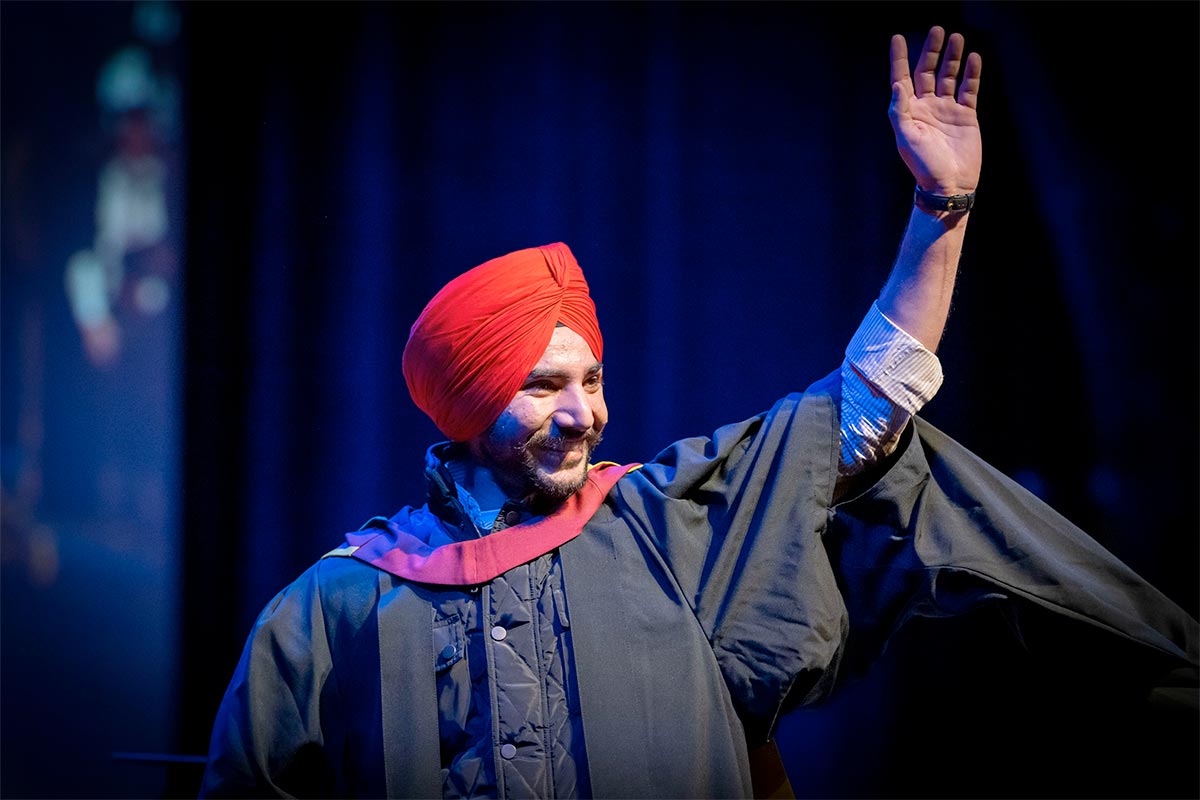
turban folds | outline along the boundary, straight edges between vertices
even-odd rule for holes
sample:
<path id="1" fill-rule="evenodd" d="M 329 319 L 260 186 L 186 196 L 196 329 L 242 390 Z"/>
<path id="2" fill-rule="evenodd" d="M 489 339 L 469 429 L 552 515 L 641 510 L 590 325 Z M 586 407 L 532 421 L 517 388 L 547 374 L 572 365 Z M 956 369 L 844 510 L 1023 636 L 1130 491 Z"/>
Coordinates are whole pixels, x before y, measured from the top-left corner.
<path id="1" fill-rule="evenodd" d="M 513 252 L 484 263 L 456 277 L 436 293 L 413 324 L 403 355 L 402 368 L 412 399 L 448 438 L 462 442 L 483 433 L 509 404 L 547 347 L 559 321 L 586 340 L 596 358 L 601 360 L 603 345 L 595 310 L 584 275 L 568 246 L 560 242 Z"/>

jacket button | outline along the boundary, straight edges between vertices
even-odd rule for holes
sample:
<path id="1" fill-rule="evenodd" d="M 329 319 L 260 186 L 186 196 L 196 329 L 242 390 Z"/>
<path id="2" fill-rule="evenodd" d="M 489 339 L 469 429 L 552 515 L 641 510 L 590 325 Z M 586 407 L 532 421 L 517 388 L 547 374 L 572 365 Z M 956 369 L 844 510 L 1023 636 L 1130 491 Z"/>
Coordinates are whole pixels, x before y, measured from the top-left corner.
<path id="1" fill-rule="evenodd" d="M 516 746 L 510 743 L 507 743 L 501 746 L 500 752 L 501 756 L 506 759 L 512 759 L 516 754 L 517 750 Z"/>
<path id="2" fill-rule="evenodd" d="M 513 526 L 519 523 L 521 519 L 521 512 L 514 510 L 510 510 L 505 515 L 505 521 L 508 526 Z"/>
<path id="3" fill-rule="evenodd" d="M 491 628 L 490 635 L 492 639 L 498 642 L 504 640 L 507 634 L 506 629 L 503 627 L 498 625 Z"/>

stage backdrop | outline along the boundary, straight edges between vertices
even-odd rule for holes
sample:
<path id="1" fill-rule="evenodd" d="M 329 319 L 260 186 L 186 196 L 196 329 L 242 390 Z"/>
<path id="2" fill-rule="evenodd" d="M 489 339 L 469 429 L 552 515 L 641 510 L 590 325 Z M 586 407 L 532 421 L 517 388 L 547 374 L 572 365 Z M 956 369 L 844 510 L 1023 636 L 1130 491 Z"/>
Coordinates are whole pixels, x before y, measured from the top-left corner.
<path id="1" fill-rule="evenodd" d="M 181 331 L 184 283 L 184 132 L 181 127 L 183 51 L 179 8 L 164 2 L 72 3 L 7 2 L 0 5 L 0 149 L 2 153 L 0 264 L 0 444 L 0 518 L 2 642 L 0 646 L 0 795 L 7 797 L 148 797 L 162 792 L 177 726 L 181 589 L 180 533 Z"/>
<path id="2" fill-rule="evenodd" d="M 599 457 L 619 461 L 647 460 L 668 443 L 754 414 L 838 367 L 844 346 L 886 278 L 912 202 L 912 181 L 896 153 L 889 123 L 888 38 L 902 32 L 914 54 L 931 24 L 962 31 L 984 62 L 979 108 L 986 157 L 950 322 L 940 351 L 947 382 L 922 415 L 1056 507 L 1195 615 L 1197 611 L 1197 165 L 1197 5 L 1193 3 L 938 2 L 934 3 L 184 3 L 181 120 L 187 170 L 181 409 L 179 630 L 173 735 L 160 749 L 183 756 L 204 753 L 217 704 L 255 615 L 280 588 L 367 519 L 422 500 L 422 454 L 439 434 L 408 398 L 399 364 L 409 327 L 430 295 L 458 272 L 513 249 L 566 241 L 587 273 L 605 337 L 606 394 L 612 418 Z M 1129 715 L 1087 679 L 1088 663 L 1050 671 L 1025 657 L 997 618 L 915 624 L 873 670 L 828 704 L 783 719 L 778 742 L 798 797 L 1112 797 L 1197 795 L 1195 720 Z M 199 767 L 181 762 L 162 779 L 170 796 L 194 795 Z"/>

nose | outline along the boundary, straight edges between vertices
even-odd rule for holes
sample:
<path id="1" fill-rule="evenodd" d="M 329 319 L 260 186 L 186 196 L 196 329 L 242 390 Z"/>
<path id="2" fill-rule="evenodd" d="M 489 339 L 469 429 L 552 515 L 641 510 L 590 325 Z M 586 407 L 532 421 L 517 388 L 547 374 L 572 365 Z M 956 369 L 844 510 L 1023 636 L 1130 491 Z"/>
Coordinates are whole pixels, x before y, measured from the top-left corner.
<path id="1" fill-rule="evenodd" d="M 589 396 L 582 386 L 573 384 L 566 387 L 557 394 L 558 403 L 552 416 L 555 426 L 567 434 L 582 435 L 592 428 L 595 422 L 595 416 Z"/>

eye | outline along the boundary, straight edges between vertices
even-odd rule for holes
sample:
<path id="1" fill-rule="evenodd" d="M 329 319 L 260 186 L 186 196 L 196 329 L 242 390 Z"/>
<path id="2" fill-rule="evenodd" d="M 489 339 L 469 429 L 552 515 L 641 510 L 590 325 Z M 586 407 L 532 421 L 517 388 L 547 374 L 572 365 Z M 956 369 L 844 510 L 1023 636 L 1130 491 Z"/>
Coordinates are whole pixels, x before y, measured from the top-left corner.
<path id="1" fill-rule="evenodd" d="M 602 373 L 596 373 L 587 377 L 585 381 L 585 386 L 590 389 L 599 389 L 604 385 L 604 381 Z"/>

